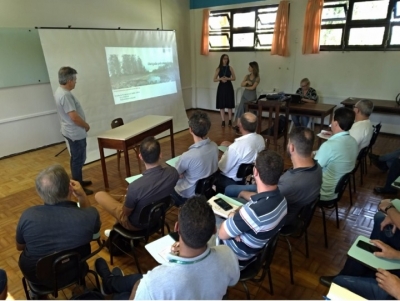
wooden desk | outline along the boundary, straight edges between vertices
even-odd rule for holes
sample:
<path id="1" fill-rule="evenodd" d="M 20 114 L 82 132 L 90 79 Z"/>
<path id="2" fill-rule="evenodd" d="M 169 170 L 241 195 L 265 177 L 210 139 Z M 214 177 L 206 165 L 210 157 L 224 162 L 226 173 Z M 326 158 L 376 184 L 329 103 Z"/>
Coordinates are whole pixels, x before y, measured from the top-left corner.
<path id="1" fill-rule="evenodd" d="M 332 122 L 334 109 L 337 105 L 316 103 L 316 104 L 309 103 L 299 104 L 290 103 L 289 109 L 289 113 L 295 115 L 299 115 L 320 118 L 321 130 L 323 129 L 325 116 L 326 117 L 330 115 L 329 125 Z M 245 104 L 246 106 L 246 112 L 250 109 L 258 109 L 258 105 L 250 102 Z"/>
<path id="2" fill-rule="evenodd" d="M 135 120 L 122 126 L 109 130 L 98 136 L 98 142 L 105 187 L 108 188 L 109 186 L 104 153 L 104 148 L 119 150 L 123 150 L 124 154 L 126 173 L 127 178 L 131 176 L 128 152 L 129 147 L 140 143 L 145 138 L 149 136 L 154 136 L 163 132 L 169 129 L 170 130 L 171 150 L 172 157 L 175 157 L 172 116 L 165 116 L 149 115 Z"/>
<path id="3" fill-rule="evenodd" d="M 386 100 L 368 99 L 373 102 L 374 106 L 374 110 L 372 111 L 375 113 L 392 114 L 396 115 L 400 114 L 400 106 L 398 105 L 397 104 L 395 100 Z M 346 107 L 353 108 L 353 107 L 358 101 L 362 99 L 367 99 L 365 98 L 361 98 L 349 97 L 340 103 Z"/>

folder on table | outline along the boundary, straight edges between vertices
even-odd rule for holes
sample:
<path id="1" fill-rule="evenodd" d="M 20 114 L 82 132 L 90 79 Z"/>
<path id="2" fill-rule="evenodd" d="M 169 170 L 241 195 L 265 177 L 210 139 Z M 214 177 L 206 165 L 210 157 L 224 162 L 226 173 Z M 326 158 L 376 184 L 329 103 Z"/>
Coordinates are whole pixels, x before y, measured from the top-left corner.
<path id="1" fill-rule="evenodd" d="M 381 268 L 387 270 L 396 270 L 400 269 L 400 260 L 388 259 L 384 258 L 380 258 L 376 256 L 372 253 L 365 250 L 357 246 L 358 241 L 362 240 L 367 243 L 370 243 L 370 238 L 361 235 L 357 237 L 357 238 L 349 250 L 347 254 L 349 256 L 373 269 Z"/>
<path id="2" fill-rule="evenodd" d="M 366 300 L 366 299 L 354 293 L 349 290 L 338 285 L 334 283 L 332 283 L 330 287 L 329 294 L 328 292 L 327 297 L 331 300 Z"/>

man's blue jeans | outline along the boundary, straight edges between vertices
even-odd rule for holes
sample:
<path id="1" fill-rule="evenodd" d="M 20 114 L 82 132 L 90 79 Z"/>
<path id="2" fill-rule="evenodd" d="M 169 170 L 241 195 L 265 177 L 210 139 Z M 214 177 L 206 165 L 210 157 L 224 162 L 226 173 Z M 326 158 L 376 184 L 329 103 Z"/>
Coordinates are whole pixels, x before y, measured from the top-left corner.
<path id="1" fill-rule="evenodd" d="M 243 191 L 257 192 L 257 186 L 255 185 L 230 185 L 225 188 L 224 196 L 225 195 L 229 197 L 236 198 L 237 198 L 240 192 Z"/>
<path id="2" fill-rule="evenodd" d="M 84 139 L 72 141 L 72 140 L 66 137 L 64 137 L 68 140 L 71 155 L 70 162 L 70 167 L 71 171 L 72 179 L 81 183 L 82 183 L 83 178 L 82 173 L 82 168 L 86 160 L 86 138 Z"/>
<path id="3" fill-rule="evenodd" d="M 307 116 L 291 115 L 291 119 L 296 127 L 301 127 L 299 126 L 307 127 L 308 123 L 309 123 L 310 117 Z"/>
<path id="4" fill-rule="evenodd" d="M 112 291 L 114 294 L 113 299 L 116 300 L 129 300 L 130 295 L 132 291 L 132 289 L 136 282 L 142 278 L 142 274 L 130 274 L 132 275 L 122 276 L 116 276 L 108 277 L 107 280 L 107 285 L 111 286 Z"/>
<path id="5" fill-rule="evenodd" d="M 385 162 L 389 168 L 390 168 L 393 162 L 400 157 L 400 149 L 399 149 L 384 155 L 380 155 L 379 157 L 379 161 Z"/>

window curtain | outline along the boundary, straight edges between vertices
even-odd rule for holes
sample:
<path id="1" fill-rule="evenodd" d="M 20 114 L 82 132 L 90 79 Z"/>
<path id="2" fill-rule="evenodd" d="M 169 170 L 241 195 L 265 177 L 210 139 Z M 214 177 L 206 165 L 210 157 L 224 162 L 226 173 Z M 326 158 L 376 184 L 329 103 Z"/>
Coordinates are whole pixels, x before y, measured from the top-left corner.
<path id="1" fill-rule="evenodd" d="M 288 34 L 289 20 L 289 1 L 281 1 L 278 8 L 277 13 L 275 24 L 273 37 L 271 51 L 271 55 L 277 55 L 287 57 L 289 56 Z"/>
<path id="2" fill-rule="evenodd" d="M 314 54 L 319 53 L 319 48 L 321 25 L 321 19 L 324 1 L 325 0 L 308 0 L 305 19 L 304 28 L 303 38 L 302 53 L 305 54 Z"/>
<path id="3" fill-rule="evenodd" d="M 208 9 L 203 9 L 203 18 L 202 31 L 200 47 L 200 54 L 203 55 L 207 56 L 209 53 L 209 16 L 210 10 Z"/>

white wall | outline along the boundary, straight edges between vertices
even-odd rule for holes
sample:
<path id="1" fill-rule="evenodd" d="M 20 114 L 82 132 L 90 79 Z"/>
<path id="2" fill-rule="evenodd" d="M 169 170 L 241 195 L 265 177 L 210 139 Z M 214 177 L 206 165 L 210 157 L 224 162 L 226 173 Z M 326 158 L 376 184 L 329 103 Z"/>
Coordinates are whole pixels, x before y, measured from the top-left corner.
<path id="1" fill-rule="evenodd" d="M 317 90 L 321 97 L 321 102 L 340 105 L 341 101 L 348 97 L 363 97 L 375 99 L 394 99 L 400 91 L 398 79 L 400 72 L 400 52 L 396 51 L 388 52 L 322 52 L 317 55 L 301 55 L 304 20 L 307 0 L 298 0 L 290 2 L 290 21 L 289 28 L 290 58 L 284 58 L 277 56 L 271 56 L 269 52 L 229 52 L 231 65 L 235 70 L 238 79 L 234 82 L 235 91 L 247 72 L 248 63 L 254 60 L 258 62 L 260 66 L 261 82 L 258 90 L 271 91 L 275 88 L 289 92 L 293 92 L 299 87 L 299 83 L 302 78 L 307 77 L 311 80 L 311 85 Z M 200 47 L 202 16 L 202 9 L 191 10 L 193 53 L 192 57 L 193 67 L 192 79 L 196 88 L 194 92 L 194 100 L 197 108 L 215 109 L 215 99 L 217 84 L 212 81 L 213 74 L 219 62 L 220 52 L 214 52 L 207 56 L 200 56 Z M 371 120 L 376 123 L 382 121 L 383 125 L 382 132 L 400 134 L 400 120 L 393 115 L 372 114 Z M 277 4 L 279 0 L 267 0 L 267 1 L 247 3 L 241 6 L 255 6 Z M 220 7 L 212 7 L 211 10 L 241 7 L 238 5 Z"/>
<path id="2" fill-rule="evenodd" d="M 191 73 L 191 53 L 188 49 L 190 44 L 190 29 L 189 0 L 126 0 L 71 0 L 67 1 L 55 0 L 37 0 L 33 1 L 17 0 L 2 0 L 0 7 L 0 27 L 17 28 L 36 27 L 66 27 L 70 25 L 74 27 L 107 28 L 154 29 L 172 29 L 176 30 L 181 82 L 185 108 L 192 108 Z M 12 154 L 63 141 L 51 89 L 50 84 L 42 84 L 0 89 L 0 137 L 2 141 L 0 149 L 0 158 Z M 74 66 L 78 71 L 80 66 Z M 78 49 L 75 55 L 79 55 Z"/>

